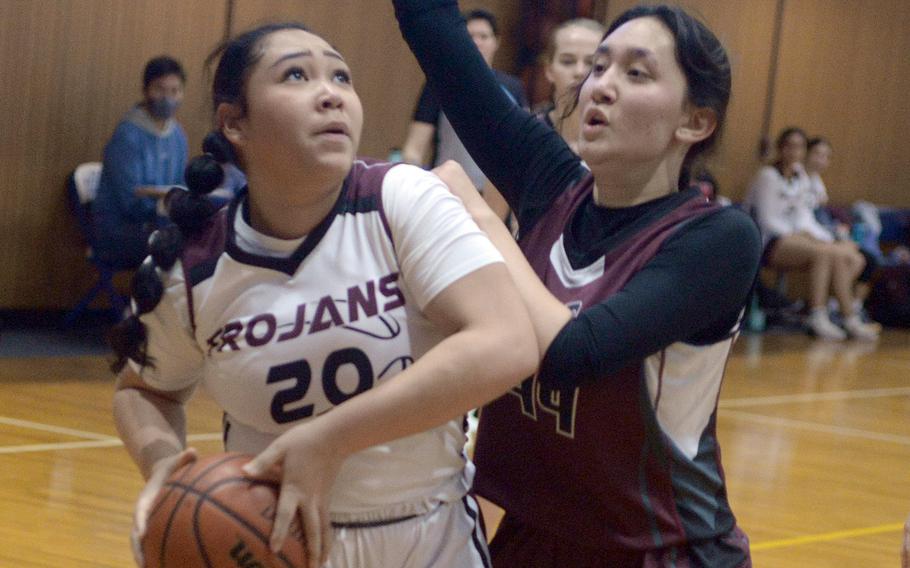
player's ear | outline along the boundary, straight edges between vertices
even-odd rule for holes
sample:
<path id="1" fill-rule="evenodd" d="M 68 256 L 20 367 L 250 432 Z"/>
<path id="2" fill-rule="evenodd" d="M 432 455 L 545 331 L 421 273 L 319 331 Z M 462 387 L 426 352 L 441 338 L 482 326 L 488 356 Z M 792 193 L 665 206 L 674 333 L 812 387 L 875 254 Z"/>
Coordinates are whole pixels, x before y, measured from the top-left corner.
<path id="1" fill-rule="evenodd" d="M 691 106 L 684 115 L 676 131 L 676 137 L 679 141 L 690 144 L 695 144 L 709 138 L 715 130 L 717 126 L 717 114 L 712 108 Z"/>
<path id="2" fill-rule="evenodd" d="M 226 139 L 237 147 L 242 147 L 245 142 L 245 133 L 246 123 L 241 109 L 238 104 L 224 102 L 219 104 L 215 114 L 215 119 L 218 130 L 224 135 Z"/>

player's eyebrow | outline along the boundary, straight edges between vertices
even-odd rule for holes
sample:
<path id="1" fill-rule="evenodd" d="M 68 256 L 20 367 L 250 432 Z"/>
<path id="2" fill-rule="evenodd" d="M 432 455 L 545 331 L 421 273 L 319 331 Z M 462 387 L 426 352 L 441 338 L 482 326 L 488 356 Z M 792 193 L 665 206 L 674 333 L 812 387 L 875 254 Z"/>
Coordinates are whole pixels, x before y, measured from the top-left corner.
<path id="1" fill-rule="evenodd" d="M 294 52 L 286 54 L 278 58 L 269 68 L 273 68 L 277 66 L 283 62 L 287 60 L 296 58 L 301 57 L 312 56 L 312 51 L 308 50 L 304 50 L 302 51 Z"/>
<path id="2" fill-rule="evenodd" d="M 652 63 L 656 63 L 654 52 L 649 49 L 641 47 L 631 47 L 624 50 L 621 50 L 626 57 L 631 60 L 644 59 Z M 595 52 L 597 54 L 602 54 L 608 56 L 612 55 L 613 51 L 609 45 L 599 45 Z"/>
<path id="3" fill-rule="evenodd" d="M 312 57 L 314 53 L 310 50 L 305 50 L 301 51 L 286 54 L 278 58 L 269 68 L 273 68 L 278 65 L 287 60 L 302 57 Z M 345 61 L 341 54 L 332 50 L 323 50 L 323 55 Z"/>

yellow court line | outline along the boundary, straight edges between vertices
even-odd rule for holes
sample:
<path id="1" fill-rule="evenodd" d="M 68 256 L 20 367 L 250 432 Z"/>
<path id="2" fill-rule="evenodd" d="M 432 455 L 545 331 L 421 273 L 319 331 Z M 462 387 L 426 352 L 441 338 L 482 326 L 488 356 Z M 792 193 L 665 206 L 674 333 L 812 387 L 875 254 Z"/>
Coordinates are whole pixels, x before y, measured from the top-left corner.
<path id="1" fill-rule="evenodd" d="M 883 533 L 903 531 L 904 523 L 894 523 L 880 526 L 832 532 L 786 539 L 765 542 L 754 544 L 750 544 L 751 551 L 757 551 L 788 547 L 806 544 L 831 541 Z"/>

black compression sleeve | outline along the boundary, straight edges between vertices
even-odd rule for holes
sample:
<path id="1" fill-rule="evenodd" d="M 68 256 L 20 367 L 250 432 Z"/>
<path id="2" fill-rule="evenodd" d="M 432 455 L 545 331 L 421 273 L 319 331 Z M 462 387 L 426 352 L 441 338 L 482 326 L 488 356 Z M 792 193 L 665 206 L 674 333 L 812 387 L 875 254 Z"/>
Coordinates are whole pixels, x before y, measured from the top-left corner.
<path id="1" fill-rule="evenodd" d="M 513 103 L 503 91 L 491 70 L 480 55 L 467 32 L 456 0 L 393 0 L 402 33 L 418 60 L 444 112 L 468 151 L 488 177 L 518 214 L 523 230 L 527 230 L 558 194 L 586 173 L 578 158 L 556 132 Z"/>
<path id="2" fill-rule="evenodd" d="M 438 122 L 441 110 L 438 102 L 432 92 L 426 84 L 423 87 L 414 113 L 413 120 L 417 122 L 422 122 L 431 124 L 435 127 Z"/>
<path id="3" fill-rule="evenodd" d="M 617 371 L 633 361 L 640 360 L 676 342 L 707 344 L 715 342 L 726 336 L 737 322 L 758 270 L 761 247 L 760 235 L 753 221 L 740 211 L 728 208 L 685 226 L 665 243 L 660 252 L 614 296 L 581 312 L 578 317 L 567 324 L 550 345 L 539 370 L 539 379 L 546 385 L 574 386 L 600 378 Z"/>

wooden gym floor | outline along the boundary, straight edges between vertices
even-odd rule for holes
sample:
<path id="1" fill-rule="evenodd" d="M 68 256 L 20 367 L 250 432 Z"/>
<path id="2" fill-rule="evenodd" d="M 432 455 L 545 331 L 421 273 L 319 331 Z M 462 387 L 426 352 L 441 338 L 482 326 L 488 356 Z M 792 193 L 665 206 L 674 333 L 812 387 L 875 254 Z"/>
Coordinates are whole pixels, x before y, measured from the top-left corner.
<path id="1" fill-rule="evenodd" d="M 910 332 L 887 331 L 878 344 L 816 342 L 799 335 L 744 336 L 738 341 L 722 393 L 719 426 L 731 503 L 740 523 L 752 540 L 754 565 L 760 568 L 866 568 L 898 566 L 902 524 L 910 509 Z M 0 567 L 92 568 L 132 566 L 128 540 L 133 501 L 141 486 L 140 476 L 118 442 L 109 412 L 113 384 L 102 356 L 0 358 Z M 220 413 L 210 399 L 200 393 L 191 403 L 188 415 L 192 442 L 203 454 L 220 451 Z"/>

